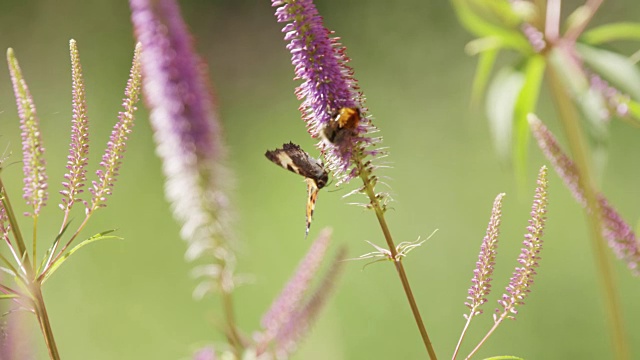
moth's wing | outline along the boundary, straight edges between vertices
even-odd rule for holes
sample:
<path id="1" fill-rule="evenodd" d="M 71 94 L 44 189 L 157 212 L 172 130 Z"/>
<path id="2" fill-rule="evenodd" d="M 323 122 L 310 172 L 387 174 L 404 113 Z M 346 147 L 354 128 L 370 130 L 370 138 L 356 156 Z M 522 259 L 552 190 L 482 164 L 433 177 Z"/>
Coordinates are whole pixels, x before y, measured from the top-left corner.
<path id="1" fill-rule="evenodd" d="M 320 189 L 318 187 L 316 183 L 313 179 L 308 178 L 306 179 L 308 190 L 308 198 L 306 210 L 306 229 L 305 238 L 307 238 L 310 229 L 311 223 L 316 201 L 317 201 L 317 197 Z"/>
<path id="2" fill-rule="evenodd" d="M 284 144 L 282 149 L 278 149 L 271 151 L 266 151 L 265 156 L 272 162 L 290 171 L 308 178 L 316 179 L 324 173 L 324 169 L 320 163 L 303 150 L 298 145 L 291 143 Z"/>

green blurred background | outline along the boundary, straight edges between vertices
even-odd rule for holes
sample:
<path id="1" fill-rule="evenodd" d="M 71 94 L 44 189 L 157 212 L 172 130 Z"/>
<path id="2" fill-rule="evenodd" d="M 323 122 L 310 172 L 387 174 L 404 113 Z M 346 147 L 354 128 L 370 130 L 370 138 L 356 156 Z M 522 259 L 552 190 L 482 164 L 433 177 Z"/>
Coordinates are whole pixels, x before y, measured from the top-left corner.
<path id="1" fill-rule="evenodd" d="M 466 354 L 491 325 L 491 313 L 516 263 L 529 213 L 537 169 L 546 162 L 532 143 L 526 184 L 518 185 L 511 169 L 496 160 L 483 110 L 469 107 L 469 91 L 476 61 L 462 51 L 471 36 L 460 27 L 448 2 L 413 0 L 396 1 L 317 1 L 326 25 L 341 37 L 389 152 L 393 168 L 382 171 L 395 199 L 387 218 L 396 241 L 411 241 L 440 231 L 404 262 L 437 353 L 443 358 L 450 357 L 464 322 L 464 303 L 493 200 L 499 192 L 506 192 L 502 234 L 492 294 L 484 315 L 473 324 L 462 352 Z M 346 243 L 353 257 L 372 250 L 363 240 L 384 243 L 373 213 L 346 204 L 361 199 L 341 198 L 350 188 L 321 192 L 309 240 L 303 240 L 305 188 L 300 178 L 276 168 L 263 157 L 264 151 L 291 140 L 313 150 L 297 109 L 292 66 L 269 0 L 181 1 L 185 18 L 196 37 L 199 50 L 208 61 L 235 176 L 233 202 L 237 211 L 238 271 L 254 275 L 256 283 L 238 289 L 235 296 L 240 327 L 249 334 L 259 327 L 259 320 L 321 228 L 327 226 L 334 228 L 333 248 Z M 68 261 L 45 286 L 45 296 L 61 355 L 65 359 L 184 359 L 200 345 L 224 339 L 214 324 L 220 317 L 220 304 L 214 297 L 195 303 L 190 296 L 196 282 L 189 275 L 191 266 L 184 261 L 184 246 L 164 198 L 160 162 L 156 157 L 146 110 L 140 113 L 110 206 L 96 214 L 85 235 L 116 227 L 125 240 L 99 243 L 86 248 Z M 91 130 L 92 174 L 117 117 L 134 45 L 127 1 L 5 1 L 0 4 L 0 48 L 14 47 L 38 108 L 47 153 L 51 200 L 41 219 L 40 233 L 45 243 L 57 231 L 61 217 L 58 194 L 66 160 L 71 114 L 71 99 L 68 39 L 77 39 L 86 81 Z M 503 324 L 480 353 L 480 357 L 510 353 L 529 359 L 612 358 L 602 299 L 582 211 L 554 173 L 550 172 L 549 218 L 539 274 L 531 295 L 515 321 Z M 395 271 L 389 262 L 363 268 L 364 262 L 349 262 L 334 297 L 295 356 L 299 359 L 418 359 L 426 356 Z M 637 179 L 640 174 L 638 131 L 614 120 L 611 129 L 610 157 L 600 186 L 627 220 L 634 224 L 640 213 Z M 632 354 L 640 356 L 639 278 L 634 278 L 622 263 L 614 262 Z M 0 73 L 0 147 L 10 149 L 13 161 L 20 161 L 19 125 L 7 70 Z M 636 21 L 640 5 L 634 0 L 606 1 L 595 22 Z M 43 341 L 32 315 L 22 314 L 29 339 L 22 344 L 37 360 L 46 358 Z M 21 190 L 21 164 L 4 168 L 2 175 L 18 205 Z M 555 131 L 558 127 L 547 97 L 542 97 L 539 114 Z M 582 2 L 568 1 L 564 5 L 570 10 Z M 623 44 L 619 48 L 629 54 L 634 49 Z M 23 218 L 24 232 L 30 223 Z"/>

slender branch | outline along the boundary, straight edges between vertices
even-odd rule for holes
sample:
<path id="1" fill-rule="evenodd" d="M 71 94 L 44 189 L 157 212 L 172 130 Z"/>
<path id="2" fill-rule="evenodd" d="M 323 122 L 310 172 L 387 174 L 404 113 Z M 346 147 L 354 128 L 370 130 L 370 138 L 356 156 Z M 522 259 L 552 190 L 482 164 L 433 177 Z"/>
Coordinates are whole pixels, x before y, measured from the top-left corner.
<path id="1" fill-rule="evenodd" d="M 578 179 L 580 187 L 584 190 L 586 202 L 585 213 L 590 230 L 590 237 L 596 264 L 605 301 L 614 349 L 616 354 L 616 359 L 629 359 L 629 348 L 622 318 L 619 296 L 611 264 L 602 234 L 601 212 L 591 172 L 588 152 L 579 122 L 579 115 L 554 66 L 549 66 L 549 84 L 551 92 L 568 140 L 569 146 L 580 175 Z"/>
<path id="2" fill-rule="evenodd" d="M 371 172 L 363 163 L 360 152 L 356 152 L 354 159 L 360 176 L 364 184 L 364 191 L 370 200 L 370 204 L 375 213 L 382 230 L 401 282 L 423 341 L 429 355 L 430 359 L 434 360 L 438 359 L 436 355 L 428 335 L 413 294 L 405 271 L 402 263 L 399 257 L 389 229 L 384 216 L 384 212 L 380 204 L 380 200 L 376 195 L 374 189 L 374 185 L 371 180 Z"/>
<path id="3" fill-rule="evenodd" d="M 504 319 L 507 317 L 508 313 L 507 311 L 504 311 L 499 318 L 495 321 L 493 326 L 487 333 L 483 338 L 477 345 L 465 358 L 465 360 L 470 359 L 481 347 L 488 339 L 493 333 Z"/>
<path id="4" fill-rule="evenodd" d="M 60 357 L 51 327 L 48 315 L 43 298 L 41 290 L 39 283 L 33 285 L 32 291 L 34 296 L 34 303 L 35 312 L 45 339 L 46 346 L 51 360 L 60 360 Z"/>
<path id="5" fill-rule="evenodd" d="M 235 316 L 234 306 L 233 302 L 232 293 L 224 289 L 222 282 L 222 277 L 220 283 L 222 298 L 224 315 L 225 315 L 227 331 L 227 338 L 233 348 L 236 358 L 241 358 L 243 350 L 243 346 L 238 333 L 236 325 Z"/>
<path id="6" fill-rule="evenodd" d="M 19 264 L 25 272 L 25 275 L 29 275 L 31 272 L 31 263 L 28 254 L 26 246 L 19 227 L 4 184 L 0 176 L 0 196 L 4 205 L 8 220 L 11 226 L 11 230 L 14 236 L 14 238 L 20 254 L 20 258 Z"/>
<path id="7" fill-rule="evenodd" d="M 470 315 L 467 318 L 466 324 L 465 325 L 462 331 L 457 344 L 455 348 L 454 352 L 452 356 L 452 360 L 455 360 L 460 349 L 460 347 L 462 343 L 467 331 L 471 321 L 473 317 L 474 311 L 472 310 Z"/>
<path id="8" fill-rule="evenodd" d="M 567 30 L 567 32 L 564 37 L 566 40 L 570 40 L 574 41 L 582 34 L 589 23 L 603 2 L 603 0 L 587 0 L 586 4 L 582 8 L 586 9 L 587 11 L 583 17 L 578 25 Z"/>

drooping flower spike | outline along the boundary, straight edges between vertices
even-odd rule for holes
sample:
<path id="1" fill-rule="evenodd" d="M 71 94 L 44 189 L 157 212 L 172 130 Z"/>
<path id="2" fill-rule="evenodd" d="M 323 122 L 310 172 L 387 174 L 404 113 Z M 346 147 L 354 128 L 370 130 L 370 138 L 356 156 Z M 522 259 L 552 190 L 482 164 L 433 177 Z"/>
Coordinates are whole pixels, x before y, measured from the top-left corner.
<path id="1" fill-rule="evenodd" d="M 610 247 L 619 258 L 624 260 L 635 275 L 640 275 L 640 247 L 637 236 L 628 224 L 602 194 L 596 194 L 599 205 L 602 222 L 602 232 Z M 583 207 L 587 207 L 585 196 L 579 180 L 580 174 L 575 164 L 563 151 L 554 136 L 542 122 L 532 113 L 528 118 L 530 126 L 541 150 L 553 165 L 555 169 L 575 198 Z"/>
<path id="2" fill-rule="evenodd" d="M 376 155 L 380 153 L 380 149 L 366 149 L 371 145 L 378 143 L 381 139 L 368 136 L 377 130 L 373 127 L 364 102 L 364 97 L 360 90 L 352 70 L 347 64 L 349 60 L 345 53 L 346 49 L 339 42 L 339 38 L 331 37 L 332 32 L 325 28 L 316 8 L 311 0 L 272 0 L 272 6 L 277 7 L 276 14 L 278 22 L 287 23 L 283 29 L 285 40 L 289 42 L 287 49 L 291 52 L 296 78 L 303 81 L 295 93 L 302 102 L 300 109 L 312 138 L 325 138 L 318 145 L 323 153 L 327 162 L 327 166 L 338 180 L 337 184 L 343 183 L 358 175 L 359 170 L 355 163 L 354 155 L 361 159 L 368 155 Z"/>

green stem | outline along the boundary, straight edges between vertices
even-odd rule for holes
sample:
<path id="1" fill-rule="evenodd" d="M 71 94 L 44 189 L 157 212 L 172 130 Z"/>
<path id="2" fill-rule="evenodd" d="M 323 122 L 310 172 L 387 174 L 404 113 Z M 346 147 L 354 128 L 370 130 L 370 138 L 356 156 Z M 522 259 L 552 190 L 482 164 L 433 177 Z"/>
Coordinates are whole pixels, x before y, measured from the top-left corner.
<path id="1" fill-rule="evenodd" d="M 225 315 L 227 330 L 227 336 L 228 340 L 232 346 L 236 357 L 238 359 L 242 358 L 243 346 L 238 333 L 236 325 L 234 308 L 233 304 L 232 293 L 222 288 L 222 284 L 220 284 L 221 288 L 223 306 L 223 310 Z"/>
<path id="2" fill-rule="evenodd" d="M 30 261 L 25 243 L 23 238 L 16 218 L 12 207 L 5 187 L 1 177 L 0 178 L 0 194 L 9 222 L 11 226 L 11 230 L 14 236 L 14 239 L 18 248 L 20 257 L 21 257 L 19 266 L 20 265 L 27 276 L 31 278 L 30 274 L 32 270 Z"/>
<path id="3" fill-rule="evenodd" d="M 353 157 L 364 186 L 364 190 L 370 200 L 370 204 L 375 213 L 383 233 L 397 271 L 417 325 L 419 329 L 423 342 L 429 355 L 430 359 L 434 360 L 438 359 L 436 355 L 428 335 L 413 294 L 405 271 L 401 260 L 397 255 L 397 251 L 384 216 L 384 211 L 380 203 L 380 199 L 376 196 L 370 170 L 363 164 L 361 155 L 359 153 Z"/>
<path id="4" fill-rule="evenodd" d="M 59 360 L 60 358 L 55 340 L 53 334 L 50 323 L 48 315 L 41 291 L 40 284 L 35 284 L 32 290 L 34 298 L 36 315 L 45 339 L 46 346 L 51 360 Z"/>
<path id="5" fill-rule="evenodd" d="M 549 82 L 551 92 L 568 140 L 569 146 L 580 175 L 578 179 L 580 188 L 584 190 L 586 202 L 585 215 L 590 228 L 590 237 L 596 264 L 605 301 L 616 359 L 629 359 L 629 349 L 623 323 L 618 291 L 613 274 L 612 267 L 602 235 L 601 213 L 591 172 L 588 152 L 579 122 L 579 116 L 571 98 L 567 92 L 557 71 L 553 66 L 549 66 Z"/>

